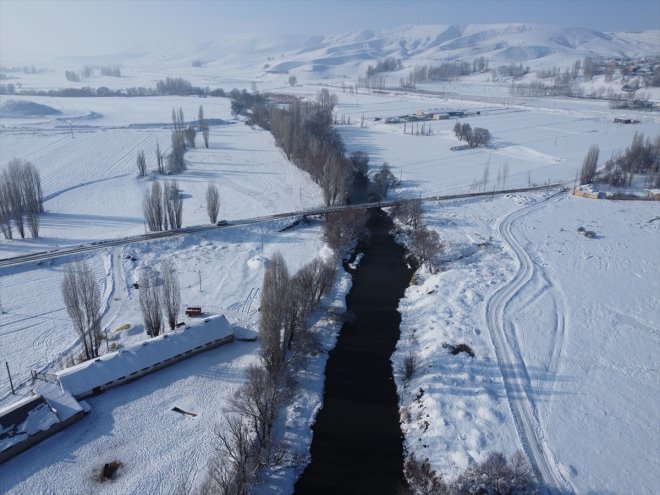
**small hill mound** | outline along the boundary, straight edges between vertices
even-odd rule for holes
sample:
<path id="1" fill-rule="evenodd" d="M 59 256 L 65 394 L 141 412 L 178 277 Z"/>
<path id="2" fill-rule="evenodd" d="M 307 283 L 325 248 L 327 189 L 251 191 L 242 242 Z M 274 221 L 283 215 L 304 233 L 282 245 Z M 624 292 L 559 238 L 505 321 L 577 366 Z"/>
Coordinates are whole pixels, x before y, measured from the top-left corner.
<path id="1" fill-rule="evenodd" d="M 27 117 L 38 116 L 61 115 L 62 112 L 56 109 L 46 105 L 36 103 L 31 101 L 21 100 L 8 100 L 0 105 L 0 117 Z"/>

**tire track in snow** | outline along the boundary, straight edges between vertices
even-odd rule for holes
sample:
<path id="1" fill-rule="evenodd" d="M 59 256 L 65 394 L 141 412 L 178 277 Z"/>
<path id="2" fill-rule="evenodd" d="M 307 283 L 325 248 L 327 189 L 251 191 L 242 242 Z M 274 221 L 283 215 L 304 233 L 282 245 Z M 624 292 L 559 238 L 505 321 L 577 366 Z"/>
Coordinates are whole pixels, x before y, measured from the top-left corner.
<path id="1" fill-rule="evenodd" d="M 495 350 L 506 391 L 511 412 L 522 446 L 540 482 L 547 493 L 562 493 L 567 490 L 573 492 L 571 484 L 563 476 L 547 444 L 532 397 L 533 393 L 526 366 L 521 354 L 511 325 L 507 324 L 505 312 L 511 301 L 519 295 L 522 289 L 534 276 L 534 266 L 532 260 L 512 233 L 512 223 L 538 209 L 545 207 L 549 201 L 556 201 L 561 198 L 561 193 L 557 193 L 542 201 L 509 214 L 499 223 L 498 230 L 503 240 L 508 244 L 518 263 L 518 269 L 512 280 L 496 292 L 489 300 L 486 306 L 486 317 L 492 342 Z M 563 339 L 563 325 L 561 330 L 554 335 L 554 340 Z M 557 362 L 560 353 L 554 352 Z"/>

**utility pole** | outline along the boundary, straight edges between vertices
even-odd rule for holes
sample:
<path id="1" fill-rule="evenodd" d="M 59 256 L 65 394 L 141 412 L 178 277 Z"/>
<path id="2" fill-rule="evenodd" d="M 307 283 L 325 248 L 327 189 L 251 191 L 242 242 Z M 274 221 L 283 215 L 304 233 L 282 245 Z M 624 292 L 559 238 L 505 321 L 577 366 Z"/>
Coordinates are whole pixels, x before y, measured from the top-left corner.
<path id="1" fill-rule="evenodd" d="M 7 361 L 5 362 L 6 366 L 7 372 L 9 378 L 10 386 L 12 391 L 12 395 L 16 395 L 15 392 L 12 379 L 10 372 L 9 366 Z"/>
<path id="2" fill-rule="evenodd" d="M 68 121 L 70 126 L 71 137 L 74 138 L 72 127 L 72 121 L 70 120 Z"/>

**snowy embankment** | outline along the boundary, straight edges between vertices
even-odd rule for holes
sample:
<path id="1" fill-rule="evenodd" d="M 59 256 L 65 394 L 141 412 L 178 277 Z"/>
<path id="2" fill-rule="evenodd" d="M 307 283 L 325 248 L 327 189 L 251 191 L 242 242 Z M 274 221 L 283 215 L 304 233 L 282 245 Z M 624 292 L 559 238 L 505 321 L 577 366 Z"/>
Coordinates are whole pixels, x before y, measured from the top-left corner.
<path id="1" fill-rule="evenodd" d="M 655 365 L 660 348 L 660 310 L 658 274 L 660 261 L 656 247 L 660 240 L 660 208 L 657 204 L 593 201 L 563 195 L 544 202 L 542 195 L 516 196 L 428 205 L 427 224 L 448 241 L 444 270 L 435 275 L 420 271 L 417 284 L 410 287 L 401 303 L 402 337 L 393 361 L 401 401 L 402 425 L 409 451 L 422 458 L 429 458 L 434 468 L 452 478 L 473 462 L 481 462 L 489 452 L 523 450 L 549 486 L 573 492 L 653 493 L 657 482 L 655 450 L 658 443 L 658 373 Z M 407 353 L 417 354 L 417 370 L 409 383 L 404 381 L 400 368 Z M 475 353 L 474 359 L 464 352 L 453 356 L 449 351 L 458 344 L 467 344 Z M 576 229 L 581 226 L 598 233 L 595 239 L 584 238 Z"/>
<path id="2" fill-rule="evenodd" d="M 195 487 L 201 482 L 215 445 L 214 428 L 223 426 L 225 400 L 243 383 L 246 368 L 258 362 L 259 343 L 235 342 L 195 356 L 131 383 L 88 399 L 93 411 L 82 421 L 0 467 L 0 491 L 4 493 L 49 493 L 57 486 L 57 493 L 170 493 L 181 486 Z M 318 223 L 280 233 L 265 224 L 248 229 L 231 228 L 180 238 L 157 241 L 126 247 L 113 257 L 119 265 L 120 280 L 114 282 L 113 310 L 106 314 L 104 325 L 108 326 L 112 343 L 124 346 L 144 339 L 137 294 L 132 284 L 146 267 L 157 267 L 158 261 L 166 255 L 175 264 L 181 283 L 183 304 L 201 305 L 207 314 L 224 314 L 234 323 L 237 336 L 253 337 L 258 315 L 258 292 L 269 257 L 276 251 L 282 252 L 292 272 L 319 255 L 327 254 L 321 239 Z M 304 459 L 308 454 L 312 420 L 322 401 L 323 373 L 328 350 L 332 348 L 340 325 L 331 315 L 343 312 L 345 295 L 351 282 L 342 271 L 332 291 L 323 301 L 313 324 L 324 351 L 313 358 L 298 379 L 300 384 L 291 403 L 279 420 L 277 435 L 289 443 L 297 458 Z M 269 492 L 289 493 L 302 466 L 295 464 L 275 472 L 263 489 Z M 99 484 L 95 474 L 104 464 L 114 460 L 124 463 L 117 480 Z M 67 324 L 56 326 L 60 341 L 71 342 L 76 338 Z M 111 330 L 129 322 L 132 328 L 115 333 Z M 198 415 L 194 417 L 172 411 L 173 406 Z M 30 352 L 36 354 L 47 350 L 38 347 Z M 49 268 L 59 276 L 61 267 Z M 15 352 L 27 353 L 29 349 L 22 347 Z"/>

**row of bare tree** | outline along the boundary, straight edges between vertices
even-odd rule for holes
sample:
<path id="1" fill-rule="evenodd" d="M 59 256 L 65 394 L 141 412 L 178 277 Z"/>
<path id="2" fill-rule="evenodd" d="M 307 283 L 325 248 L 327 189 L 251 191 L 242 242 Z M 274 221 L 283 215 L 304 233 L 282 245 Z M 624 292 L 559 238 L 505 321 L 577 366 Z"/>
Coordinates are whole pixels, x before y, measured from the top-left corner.
<path id="1" fill-rule="evenodd" d="M 170 260 L 166 259 L 160 263 L 160 280 L 152 268 L 146 266 L 140 280 L 139 301 L 144 323 L 144 327 L 147 334 L 152 337 L 160 335 L 163 325 L 163 313 L 170 329 L 175 329 L 177 322 L 177 318 L 181 303 L 180 286 L 175 266 Z"/>
<path id="2" fill-rule="evenodd" d="M 630 187 L 633 179 L 637 174 L 645 176 L 644 183 L 647 188 L 660 188 L 660 134 L 652 141 L 641 132 L 635 132 L 630 146 L 622 152 L 613 154 L 605 163 L 601 171 L 597 171 L 599 155 L 599 149 L 598 145 L 592 145 L 586 155 L 579 173 L 580 184 L 588 184 L 595 181 L 607 183 L 616 187 Z"/>
<path id="3" fill-rule="evenodd" d="M 21 238 L 25 238 L 26 224 L 33 238 L 39 237 L 39 215 L 44 212 L 43 203 L 43 197 L 39 172 L 32 163 L 18 159 L 12 159 L 0 174 L 0 230 L 6 239 L 13 239 L 13 226 L 16 228 Z"/>
<path id="4" fill-rule="evenodd" d="M 284 108 L 274 106 L 270 108 L 269 117 L 270 130 L 278 144 L 283 150 L 289 160 L 304 171 L 308 172 L 314 181 L 320 185 L 323 191 L 325 204 L 329 206 L 335 204 L 342 204 L 347 200 L 352 178 L 350 161 L 344 156 L 345 148 L 339 135 L 333 128 L 332 108 L 337 100 L 325 88 L 319 93 L 317 102 L 303 102 L 297 101 Z"/>
<path id="5" fill-rule="evenodd" d="M 409 238 L 408 249 L 417 262 L 421 266 L 426 265 L 432 273 L 437 270 L 437 256 L 443 251 L 444 247 L 436 231 L 430 229 L 423 224 L 422 214 L 423 212 L 421 199 L 417 198 L 410 200 L 404 200 L 399 202 L 392 207 L 391 214 L 396 219 L 403 225 L 409 228 Z"/>
<path id="6" fill-rule="evenodd" d="M 273 429 L 279 408 L 285 401 L 290 390 L 287 386 L 287 374 L 293 363 L 316 350 L 317 344 L 308 327 L 309 314 L 332 284 L 335 274 L 334 262 L 324 262 L 317 258 L 291 276 L 283 256 L 278 251 L 272 257 L 263 279 L 260 314 L 261 365 L 249 367 L 247 374 L 247 383 L 237 390 L 228 403 L 225 427 L 217 430 L 217 452 L 211 460 L 209 471 L 200 491 L 205 495 L 247 495 L 258 479 L 259 469 L 282 461 L 286 451 L 282 448 L 276 448 L 273 437 Z"/>
<path id="7" fill-rule="evenodd" d="M 80 339 L 85 361 L 97 357 L 102 340 L 101 325 L 101 292 L 89 262 L 81 261 L 68 264 L 65 268 L 61 289 L 64 303 L 73 326 Z M 160 263 L 160 278 L 150 267 L 146 267 L 140 281 L 139 302 L 143 317 L 145 330 L 150 337 L 160 335 L 163 325 L 163 313 L 170 329 L 175 329 L 177 322 L 177 318 L 181 303 L 180 287 L 175 267 L 171 261 L 166 259 Z"/>
<path id="8" fill-rule="evenodd" d="M 182 225 L 183 202 L 180 190 L 176 181 L 166 181 L 163 188 L 158 181 L 152 183 L 151 191 L 145 194 L 143 205 L 144 218 L 147 226 L 151 232 L 159 231 L 180 229 Z"/>
<path id="9" fill-rule="evenodd" d="M 455 136 L 461 141 L 465 140 L 470 147 L 478 147 L 481 145 L 488 145 L 491 139 L 491 134 L 487 129 L 478 127 L 472 129 L 469 123 L 456 122 L 454 129 Z"/>
<path id="10" fill-rule="evenodd" d="M 471 465 L 453 481 L 446 481 L 441 473 L 437 473 L 431 466 L 428 459 L 420 460 L 413 453 L 409 454 L 404 464 L 404 473 L 408 486 L 398 492 L 402 495 L 444 495 L 501 494 L 533 495 L 538 493 L 538 485 L 530 465 L 522 452 L 518 451 L 508 460 L 503 454 L 494 451 L 482 462 Z"/>

